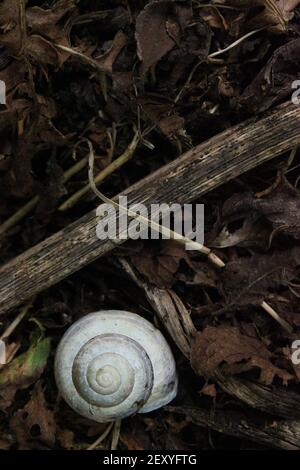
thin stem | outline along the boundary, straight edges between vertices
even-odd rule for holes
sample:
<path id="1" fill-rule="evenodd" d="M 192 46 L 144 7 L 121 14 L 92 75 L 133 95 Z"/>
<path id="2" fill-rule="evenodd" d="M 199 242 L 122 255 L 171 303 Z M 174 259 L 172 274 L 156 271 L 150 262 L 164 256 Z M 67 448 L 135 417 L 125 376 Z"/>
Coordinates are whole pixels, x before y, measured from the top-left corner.
<path id="1" fill-rule="evenodd" d="M 27 26 L 25 8 L 25 4 L 24 0 L 19 0 L 19 19 L 20 23 L 21 39 L 20 50 L 18 54 L 21 55 L 23 52 L 25 45 L 27 33 Z"/>
<path id="2" fill-rule="evenodd" d="M 89 164 L 89 180 L 90 186 L 94 193 L 105 203 L 114 206 L 115 208 L 124 212 L 130 217 L 134 218 L 139 222 L 155 230 L 168 238 L 176 241 L 181 244 L 187 245 L 188 244 L 190 248 L 200 252 L 208 256 L 209 259 L 217 266 L 221 268 L 225 266 L 224 262 L 208 248 L 205 246 L 167 228 L 147 218 L 120 205 L 111 199 L 106 197 L 103 193 L 98 190 L 94 177 L 94 163 L 95 157 L 92 144 L 88 140 L 89 149 L 90 147 Z"/>
<path id="3" fill-rule="evenodd" d="M 139 142 L 138 132 L 136 133 L 133 139 L 123 154 L 98 173 L 94 179 L 95 184 L 99 184 L 111 174 L 122 166 L 132 158 Z M 58 211 L 64 211 L 68 210 L 74 206 L 83 196 L 89 192 L 90 188 L 90 184 L 87 184 L 68 199 L 64 203 L 59 206 Z"/>
<path id="4" fill-rule="evenodd" d="M 7 339 L 10 336 L 20 323 L 26 315 L 30 309 L 32 305 L 32 301 L 31 301 L 25 305 L 17 316 L 0 337 L 0 341 L 1 340 Z"/>
<path id="5" fill-rule="evenodd" d="M 280 317 L 278 314 L 267 302 L 263 301 L 261 304 L 261 307 L 284 328 L 287 332 L 291 334 L 293 331 L 293 329 L 290 324 Z"/>
<path id="6" fill-rule="evenodd" d="M 115 423 L 111 422 L 104 431 L 94 443 L 87 448 L 87 450 L 93 450 L 97 448 L 105 439 L 108 436 L 112 429 Z"/>
<path id="7" fill-rule="evenodd" d="M 117 420 L 114 425 L 112 439 L 111 446 L 111 450 L 117 450 L 117 448 L 120 436 L 121 426 L 121 420 Z"/>
<path id="8" fill-rule="evenodd" d="M 197 1 L 195 1 L 195 2 L 199 8 L 212 8 L 216 9 L 220 8 L 223 9 L 236 10 L 240 10 L 244 8 L 237 7 L 221 4 L 216 3 L 210 4 L 201 3 Z"/>
<path id="9" fill-rule="evenodd" d="M 2 235 L 14 226 L 24 218 L 34 209 L 40 200 L 40 196 L 36 195 L 28 202 L 18 210 L 10 217 L 0 225 L 0 236 Z M 86 156 L 77 162 L 63 174 L 63 182 L 66 182 L 85 167 L 88 161 L 88 157 Z"/>
<path id="10" fill-rule="evenodd" d="M 263 30 L 265 28 L 259 28 L 261 29 L 254 30 L 250 32 L 243 36 L 227 47 L 223 49 L 210 54 L 208 56 L 209 59 L 216 57 L 232 49 L 237 46 L 242 42 L 253 35 Z"/>
<path id="11" fill-rule="evenodd" d="M 61 50 L 70 54 L 85 62 L 93 68 L 102 73 L 109 74 L 108 70 L 102 66 L 95 60 L 84 54 L 73 49 L 69 47 L 58 44 L 54 45 Z"/>

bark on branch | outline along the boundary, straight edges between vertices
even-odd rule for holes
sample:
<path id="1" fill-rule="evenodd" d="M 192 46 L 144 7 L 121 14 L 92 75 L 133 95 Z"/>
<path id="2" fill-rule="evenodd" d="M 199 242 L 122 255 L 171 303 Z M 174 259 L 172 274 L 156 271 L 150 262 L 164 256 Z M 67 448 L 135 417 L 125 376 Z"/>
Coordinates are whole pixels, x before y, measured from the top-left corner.
<path id="1" fill-rule="evenodd" d="M 299 143 L 300 129 L 300 107 L 289 103 L 279 107 L 260 120 L 252 120 L 232 128 L 195 147 L 177 159 L 126 190 L 123 194 L 128 197 L 128 205 L 139 202 L 148 206 L 154 203 L 188 203 L 220 185 L 289 150 Z M 77 221 L 24 253 L 4 266 L 0 270 L 0 313 L 6 312 L 32 296 L 53 285 L 110 251 L 116 246 L 116 242 L 109 240 L 99 240 L 96 235 L 96 211 L 94 210 Z"/>

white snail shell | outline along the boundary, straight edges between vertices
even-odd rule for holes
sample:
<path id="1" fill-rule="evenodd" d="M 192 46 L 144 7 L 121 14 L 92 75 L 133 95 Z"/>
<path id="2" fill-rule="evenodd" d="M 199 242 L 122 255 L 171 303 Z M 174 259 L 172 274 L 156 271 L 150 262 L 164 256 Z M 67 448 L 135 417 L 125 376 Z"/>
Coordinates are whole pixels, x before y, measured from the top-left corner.
<path id="1" fill-rule="evenodd" d="M 126 311 L 110 310 L 92 313 L 84 317 L 72 325 L 63 337 L 57 349 L 55 361 L 55 375 L 57 386 L 63 398 L 76 412 L 88 418 L 101 423 L 124 418 L 137 412 L 142 413 L 154 410 L 167 404 L 177 395 L 177 378 L 175 362 L 171 350 L 163 336 L 152 324 L 138 315 Z"/>

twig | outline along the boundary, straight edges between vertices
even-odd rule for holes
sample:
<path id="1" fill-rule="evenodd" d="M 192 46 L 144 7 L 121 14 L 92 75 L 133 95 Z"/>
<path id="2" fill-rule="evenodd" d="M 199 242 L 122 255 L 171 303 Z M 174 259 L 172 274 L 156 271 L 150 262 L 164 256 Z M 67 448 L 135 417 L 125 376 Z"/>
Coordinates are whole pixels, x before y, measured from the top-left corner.
<path id="1" fill-rule="evenodd" d="M 94 443 L 87 448 L 87 450 L 93 450 L 97 448 L 105 439 L 108 436 L 112 429 L 115 423 L 111 422 L 100 436 Z"/>
<path id="2" fill-rule="evenodd" d="M 264 29 L 265 28 L 259 28 L 261 29 L 251 31 L 244 36 L 240 38 L 236 41 L 226 48 L 215 52 L 208 55 L 206 59 L 211 60 L 220 55 L 237 46 L 246 39 L 256 33 Z M 185 83 L 178 93 L 176 97 L 175 98 L 175 103 L 178 102 L 184 91 L 187 88 L 191 81 L 195 72 L 200 65 L 206 62 L 204 58 L 196 64 L 195 65 L 191 71 Z M 214 7 L 214 4 L 210 6 Z"/>
<path id="3" fill-rule="evenodd" d="M 105 74 L 109 74 L 109 73 L 108 69 L 102 66 L 95 60 L 84 54 L 73 49 L 69 47 L 58 44 L 54 45 L 61 50 L 70 54 L 85 62 L 93 68 L 100 72 Z"/>
<path id="4" fill-rule="evenodd" d="M 288 173 L 289 169 L 295 158 L 297 153 L 298 146 L 296 146 L 296 147 L 292 149 L 288 158 L 286 162 L 278 169 L 276 178 L 274 182 L 267 188 L 259 192 L 255 193 L 255 198 L 260 198 L 265 197 L 272 193 L 279 185 L 283 180 L 284 174 Z"/>
<path id="5" fill-rule="evenodd" d="M 94 174 L 94 163 L 95 157 L 92 144 L 88 141 L 90 149 L 89 162 L 89 180 L 90 186 L 93 191 L 104 203 L 109 204 L 115 207 L 116 209 L 121 210 L 134 219 L 148 227 L 160 233 L 170 239 L 170 238 L 179 243 L 184 245 L 188 244 L 190 248 L 200 252 L 208 256 L 212 263 L 221 268 L 225 266 L 224 262 L 215 254 L 211 252 L 211 250 L 205 246 L 186 237 L 167 228 L 162 225 L 158 224 L 147 218 L 122 206 L 111 199 L 106 197 L 103 193 L 98 190 L 95 183 Z"/>
<path id="6" fill-rule="evenodd" d="M 117 420 L 114 424 L 112 439 L 111 446 L 111 450 L 117 450 L 117 448 L 120 436 L 121 426 L 121 420 Z"/>
<path id="7" fill-rule="evenodd" d="M 290 150 L 299 143 L 300 123 L 300 108 L 288 102 L 276 108 L 258 120 L 250 120 L 229 129 L 200 144 L 124 191 L 121 195 L 127 197 L 130 205 L 137 201 L 146 205 L 153 203 L 160 204 L 166 201 L 170 204 L 177 203 L 183 204 L 194 201 L 215 188 L 264 163 Z M 116 243 L 109 239 L 99 240 L 96 232 L 98 220 L 94 209 L 82 217 L 23 253 L 0 268 L 0 315 L 12 309 L 34 295 L 56 284 L 80 269 L 116 248 Z M 117 245 L 121 245 L 126 240 L 118 240 Z"/>
<path id="8" fill-rule="evenodd" d="M 167 406 L 166 410 L 175 413 L 185 415 L 192 423 L 205 429 L 209 428 L 221 433 L 236 437 L 236 438 L 249 440 L 277 448 L 288 450 L 299 450 L 300 446 L 299 442 L 300 434 L 300 421 L 292 420 L 290 415 L 289 420 L 275 420 L 271 418 L 260 417 L 260 419 L 252 419 L 249 414 L 230 410 L 230 411 L 225 410 L 212 412 L 200 408 Z"/>
<path id="9" fill-rule="evenodd" d="M 24 0 L 19 0 L 19 19 L 20 23 L 21 39 L 20 49 L 18 55 L 20 55 L 23 53 L 25 46 L 26 39 L 27 33 L 26 12 L 25 14 L 25 4 Z"/>
<path id="10" fill-rule="evenodd" d="M 284 328 L 287 332 L 291 334 L 293 331 L 293 329 L 290 324 L 280 317 L 279 315 L 267 302 L 263 301 L 261 304 L 261 307 Z"/>
<path id="11" fill-rule="evenodd" d="M 139 137 L 137 132 L 133 139 L 123 154 L 98 173 L 94 179 L 94 182 L 97 184 L 101 183 L 101 182 L 115 171 L 122 166 L 132 158 L 139 142 Z M 68 199 L 64 203 L 59 206 L 58 211 L 64 211 L 68 210 L 74 206 L 83 196 L 89 192 L 90 188 L 90 184 L 87 184 Z"/>
<path id="12" fill-rule="evenodd" d="M 0 340 L 4 340 L 8 338 L 13 332 L 17 327 L 26 315 L 32 306 L 32 301 L 31 301 L 25 305 L 17 316 L 4 332 L 0 337 Z"/>
<path id="13" fill-rule="evenodd" d="M 243 8 L 239 7 L 236 7 L 223 4 L 215 3 L 205 4 L 207 3 L 200 3 L 200 2 L 196 0 L 195 2 L 198 6 L 200 8 L 209 8 L 216 9 L 220 8 L 223 9 L 236 10 L 240 10 Z"/>
<path id="14" fill-rule="evenodd" d="M 2 235 L 14 226 L 24 218 L 34 209 L 40 200 L 40 196 L 36 195 L 28 202 L 18 210 L 10 217 L 0 225 L 0 236 Z M 64 173 L 63 178 L 63 182 L 65 183 L 86 166 L 88 159 L 87 155 L 76 163 Z"/>
<path id="15" fill-rule="evenodd" d="M 210 54 L 208 56 L 209 59 L 216 57 L 228 51 L 237 46 L 245 40 L 255 34 L 261 31 L 266 28 L 259 28 L 261 29 L 254 30 L 248 33 L 237 40 L 231 44 L 227 47 L 223 49 Z"/>

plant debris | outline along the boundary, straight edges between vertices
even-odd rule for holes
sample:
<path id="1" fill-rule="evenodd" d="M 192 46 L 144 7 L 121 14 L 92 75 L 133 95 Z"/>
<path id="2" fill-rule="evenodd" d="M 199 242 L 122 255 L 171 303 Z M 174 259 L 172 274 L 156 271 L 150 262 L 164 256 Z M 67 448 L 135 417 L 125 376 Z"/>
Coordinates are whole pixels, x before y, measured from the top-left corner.
<path id="1" fill-rule="evenodd" d="M 220 270 L 198 251 L 188 251 L 173 241 L 163 239 L 131 241 L 34 298 L 28 316 L 16 309 L 1 315 L 0 322 L 0 449 L 110 449 L 112 444 L 121 450 L 166 449 L 180 450 L 237 448 L 258 447 L 299 448 L 297 441 L 300 410 L 299 366 L 293 359 L 300 330 L 300 247 L 299 148 L 279 157 L 206 194 L 197 202 L 205 204 L 205 243 L 226 265 Z M 106 0 L 102 2 L 79 0 L 3 0 L 0 4 L 0 79 L 5 85 L 5 100 L 0 95 L 0 256 L 3 265 L 86 214 L 99 203 L 90 186 L 88 174 L 89 149 L 93 148 L 95 184 L 109 199 L 197 145 L 248 119 L 255 121 L 284 102 L 300 96 L 300 0 L 224 0 L 201 2 L 197 0 Z M 66 328 L 88 312 L 114 308 L 136 312 L 164 329 L 177 361 L 180 393 L 171 407 L 125 419 L 120 428 L 99 424 L 76 415 L 58 395 L 52 368 L 56 347 Z M 295 437 L 285 441 L 284 428 Z M 10 337 L 1 336 L 7 330 Z"/>

